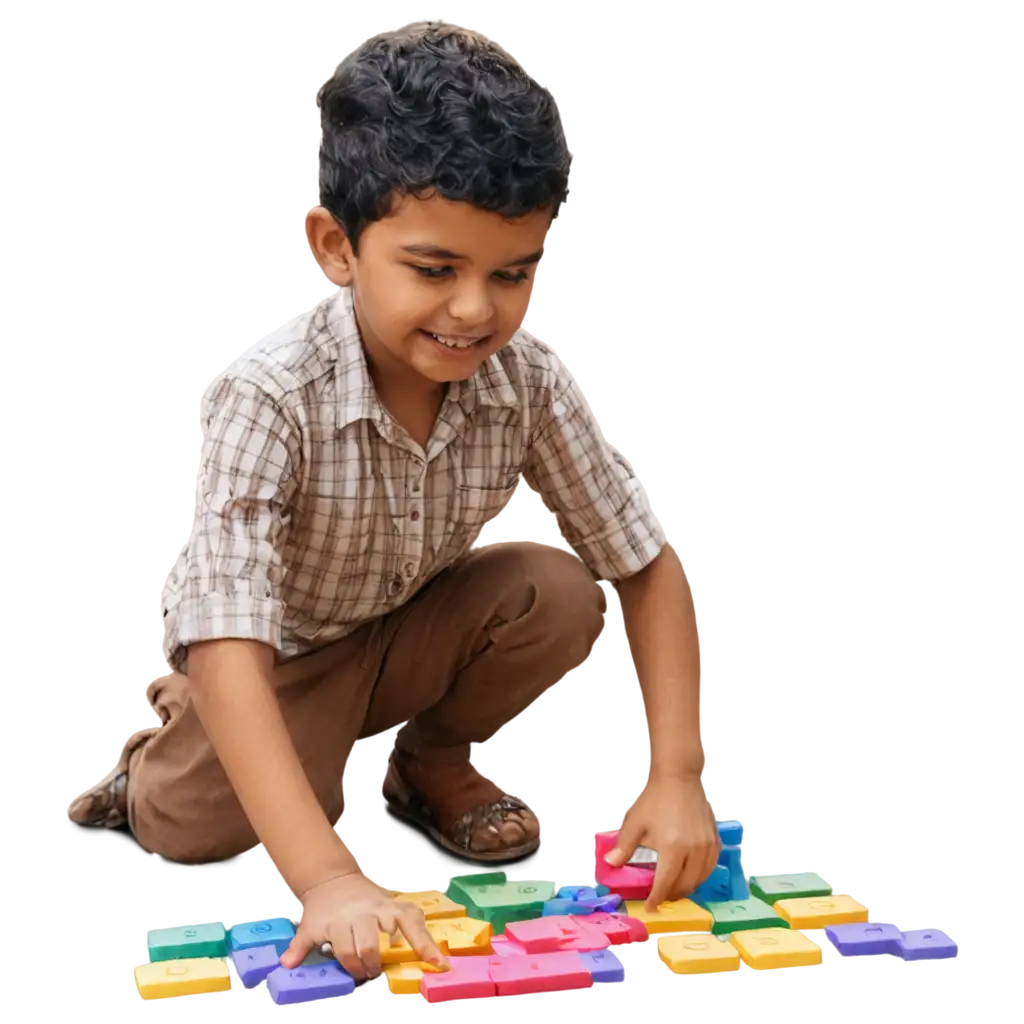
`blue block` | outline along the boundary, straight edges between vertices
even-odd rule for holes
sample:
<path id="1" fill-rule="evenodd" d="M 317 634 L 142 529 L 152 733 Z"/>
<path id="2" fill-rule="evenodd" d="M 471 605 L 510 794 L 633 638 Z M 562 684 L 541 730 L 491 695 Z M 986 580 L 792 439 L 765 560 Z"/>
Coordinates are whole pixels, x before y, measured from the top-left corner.
<path id="1" fill-rule="evenodd" d="M 279 953 L 273 945 L 266 945 L 240 950 L 235 950 L 230 954 L 239 978 L 246 988 L 252 988 L 259 984 L 273 971 L 280 967 Z"/>
<path id="2" fill-rule="evenodd" d="M 610 891 L 608 887 L 603 885 L 591 886 L 582 886 L 571 885 L 564 886 L 557 891 L 556 898 L 560 899 L 577 900 L 583 898 L 595 898 L 609 895 Z"/>
<path id="3" fill-rule="evenodd" d="M 689 897 L 694 902 L 702 906 L 710 902 L 725 902 L 732 898 L 728 895 L 732 890 L 732 881 L 728 869 L 720 864 L 716 864 L 711 874 Z"/>
<path id="4" fill-rule="evenodd" d="M 350 994 L 354 990 L 355 984 L 353 978 L 336 963 L 329 963 L 312 967 L 299 967 L 291 970 L 281 967 L 267 977 L 267 987 L 275 1003 L 282 1004 L 290 1004 Z"/>
<path id="5" fill-rule="evenodd" d="M 232 927 L 229 934 L 229 944 L 232 951 L 242 950 L 261 946 L 272 945 L 276 948 L 279 956 L 285 952 L 295 935 L 295 930 L 292 921 L 282 918 L 245 923 Z"/>
<path id="6" fill-rule="evenodd" d="M 555 899 L 544 902 L 542 916 L 563 916 L 570 915 L 582 916 L 594 913 L 594 908 L 571 899 Z"/>
<path id="7" fill-rule="evenodd" d="M 741 845 L 743 832 L 743 827 L 740 822 L 733 820 L 717 822 L 720 839 L 723 846 L 737 846 Z"/>
<path id="8" fill-rule="evenodd" d="M 624 969 L 622 964 L 611 950 L 597 950 L 578 953 L 586 967 L 590 972 L 595 983 L 601 983 L 620 982 L 624 981 Z"/>
<path id="9" fill-rule="evenodd" d="M 749 888 L 741 864 L 741 850 L 739 846 L 723 846 L 718 857 L 718 864 L 728 871 L 730 879 L 730 900 L 744 900 L 750 897 Z"/>
<path id="10" fill-rule="evenodd" d="M 959 962 L 959 944 L 943 932 L 937 932 L 915 930 L 904 932 L 896 947 L 896 962 L 901 967 L 955 967 Z"/>

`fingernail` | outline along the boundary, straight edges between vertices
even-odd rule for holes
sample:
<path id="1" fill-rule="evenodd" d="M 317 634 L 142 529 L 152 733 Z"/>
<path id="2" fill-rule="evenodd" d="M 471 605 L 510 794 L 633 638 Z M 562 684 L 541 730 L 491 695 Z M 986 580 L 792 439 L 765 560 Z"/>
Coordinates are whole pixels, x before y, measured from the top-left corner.
<path id="1" fill-rule="evenodd" d="M 622 851 L 617 848 L 610 851 L 606 854 L 604 859 L 608 863 L 614 864 L 621 857 Z"/>

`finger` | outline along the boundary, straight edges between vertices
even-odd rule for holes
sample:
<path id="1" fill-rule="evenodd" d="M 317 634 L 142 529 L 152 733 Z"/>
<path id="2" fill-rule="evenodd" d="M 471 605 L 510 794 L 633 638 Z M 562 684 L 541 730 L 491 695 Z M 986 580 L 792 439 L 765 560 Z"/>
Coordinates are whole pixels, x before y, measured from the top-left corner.
<path id="1" fill-rule="evenodd" d="M 356 954 L 362 963 L 367 978 L 375 978 L 381 974 L 381 954 L 380 933 L 376 917 L 366 917 L 357 919 L 353 926 L 353 933 Z"/>
<path id="2" fill-rule="evenodd" d="M 364 980 L 366 976 L 363 964 L 356 952 L 355 941 L 351 926 L 341 925 L 330 929 L 328 935 L 335 957 L 346 972 L 356 980 Z"/>
<path id="3" fill-rule="evenodd" d="M 428 930 L 423 914 L 416 908 L 411 907 L 399 914 L 398 920 L 401 930 L 409 944 L 416 952 L 420 959 L 433 965 L 447 969 L 450 965 L 448 959 L 443 953 Z"/>
<path id="4" fill-rule="evenodd" d="M 677 884 L 677 898 L 689 897 L 701 882 L 710 874 L 711 868 L 707 869 L 707 874 L 701 875 L 707 863 L 706 851 L 702 848 L 688 850 L 685 855 L 685 859 L 680 871 Z"/>
<path id="5" fill-rule="evenodd" d="M 683 863 L 683 856 L 671 850 L 663 856 L 659 855 L 651 892 L 646 903 L 645 909 L 649 911 L 655 911 L 661 903 L 671 899 L 676 888 Z"/>
<path id="6" fill-rule="evenodd" d="M 618 834 L 615 847 L 605 855 L 605 861 L 615 867 L 620 867 L 632 857 L 636 848 L 640 843 L 644 832 L 643 827 L 627 815 Z"/>
<path id="7" fill-rule="evenodd" d="M 309 931 L 303 928 L 301 924 L 299 928 L 288 947 L 278 960 L 282 966 L 288 969 L 292 969 L 298 966 L 312 950 L 316 944 Z"/>

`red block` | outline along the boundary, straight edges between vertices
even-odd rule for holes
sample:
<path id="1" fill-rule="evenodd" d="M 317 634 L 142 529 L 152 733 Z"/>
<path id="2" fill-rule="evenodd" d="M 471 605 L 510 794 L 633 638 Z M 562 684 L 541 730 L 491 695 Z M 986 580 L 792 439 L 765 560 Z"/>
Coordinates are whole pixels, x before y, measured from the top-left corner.
<path id="1" fill-rule="evenodd" d="M 501 958 L 497 957 L 488 958 L 490 974 L 500 996 L 592 987 L 594 979 L 577 952 L 554 952 Z"/>
<path id="2" fill-rule="evenodd" d="M 648 932 L 645 924 L 641 921 L 623 914 L 619 914 L 599 912 L 588 916 L 584 920 L 587 927 L 604 934 L 611 944 L 619 944 L 637 941 L 646 941 L 648 937 Z"/>
<path id="3" fill-rule="evenodd" d="M 424 973 L 420 981 L 420 992 L 429 1002 L 496 996 L 497 990 L 489 969 L 491 958 L 483 956 L 467 956 L 450 959 L 451 968 L 448 972 Z"/>
<path id="4" fill-rule="evenodd" d="M 634 866 L 613 867 L 604 860 L 604 856 L 617 846 L 618 830 L 609 832 L 599 833 L 595 836 L 596 848 L 596 860 L 595 875 L 597 883 L 608 887 L 611 892 L 620 895 L 625 900 L 646 900 L 652 890 L 655 871 L 650 868 Z"/>

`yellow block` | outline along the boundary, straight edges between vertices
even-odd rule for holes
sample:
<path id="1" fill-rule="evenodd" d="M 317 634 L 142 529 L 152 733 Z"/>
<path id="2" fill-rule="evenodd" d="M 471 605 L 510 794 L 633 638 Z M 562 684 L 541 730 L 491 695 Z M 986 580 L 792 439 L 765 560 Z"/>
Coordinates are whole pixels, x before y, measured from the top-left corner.
<path id="1" fill-rule="evenodd" d="M 437 973 L 437 969 L 425 962 L 418 961 L 390 964 L 384 967 L 384 972 L 387 978 L 390 991 L 395 994 L 415 994 L 420 992 L 420 980 L 424 973 Z"/>
<path id="2" fill-rule="evenodd" d="M 740 966 L 740 953 L 731 943 L 722 941 L 711 935 L 671 935 L 658 938 L 658 951 L 660 957 L 674 973 L 683 974 L 711 973 L 738 970 Z"/>
<path id="3" fill-rule="evenodd" d="M 641 921 L 645 924 L 649 933 L 681 931 L 694 932 L 711 932 L 713 917 L 710 913 L 689 899 L 661 902 L 655 911 L 649 912 L 644 909 L 645 905 L 644 901 L 626 901 L 626 911 L 628 915 Z"/>
<path id="4" fill-rule="evenodd" d="M 412 903 L 420 909 L 426 919 L 466 917 L 466 908 L 449 899 L 446 894 L 435 890 L 410 893 L 392 891 L 391 896 L 397 900 Z"/>
<path id="5" fill-rule="evenodd" d="M 471 955 L 491 955 L 490 939 L 493 931 L 490 923 L 467 917 L 427 920 L 428 930 L 443 953 L 450 956 Z M 386 933 L 380 933 L 382 965 L 419 961 L 419 956 L 400 932 L 392 941 Z"/>
<path id="6" fill-rule="evenodd" d="M 491 923 L 467 917 L 449 918 L 428 921 L 427 926 L 435 940 L 446 954 L 451 956 L 470 955 L 490 955 L 492 951 L 490 942 L 493 932 Z"/>
<path id="7" fill-rule="evenodd" d="M 797 930 L 778 928 L 765 928 L 731 932 L 730 941 L 736 948 L 744 963 L 755 969 L 767 969 L 821 964 L 822 960 L 821 948 Z"/>
<path id="8" fill-rule="evenodd" d="M 135 969 L 135 980 L 142 999 L 153 999 L 228 990 L 232 987 L 225 960 L 214 958 L 189 958 L 148 963 Z"/>
<path id="9" fill-rule="evenodd" d="M 817 897 L 791 898 L 779 900 L 772 906 L 776 913 L 790 924 L 790 928 L 822 928 L 833 925 L 868 921 L 868 909 L 846 894 Z"/>

